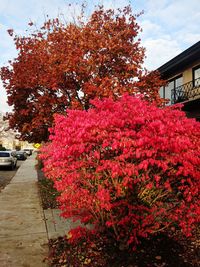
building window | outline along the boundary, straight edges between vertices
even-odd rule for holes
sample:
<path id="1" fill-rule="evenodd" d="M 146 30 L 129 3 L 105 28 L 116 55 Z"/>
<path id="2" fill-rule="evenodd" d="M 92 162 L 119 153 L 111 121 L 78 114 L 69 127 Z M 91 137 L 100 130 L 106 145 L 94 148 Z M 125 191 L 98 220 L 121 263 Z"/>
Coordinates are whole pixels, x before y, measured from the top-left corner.
<path id="1" fill-rule="evenodd" d="M 160 87 L 159 93 L 161 98 L 164 98 L 164 86 Z"/>
<path id="2" fill-rule="evenodd" d="M 169 99 L 169 101 L 167 105 L 170 105 L 176 102 L 178 97 L 179 96 L 183 93 L 182 91 L 183 79 L 182 75 L 179 75 L 168 82 L 167 86 L 163 87 L 160 88 L 160 95 L 162 98 Z"/>
<path id="3" fill-rule="evenodd" d="M 165 99 L 169 99 L 169 103 L 168 101 L 167 105 L 171 105 L 171 99 L 172 91 L 174 88 L 174 81 L 170 81 L 167 85 L 166 87 L 165 85 L 164 96 L 165 94 Z"/>
<path id="4" fill-rule="evenodd" d="M 199 87 L 200 85 L 200 66 L 196 66 L 198 67 L 193 68 L 193 86 L 195 87 Z"/>

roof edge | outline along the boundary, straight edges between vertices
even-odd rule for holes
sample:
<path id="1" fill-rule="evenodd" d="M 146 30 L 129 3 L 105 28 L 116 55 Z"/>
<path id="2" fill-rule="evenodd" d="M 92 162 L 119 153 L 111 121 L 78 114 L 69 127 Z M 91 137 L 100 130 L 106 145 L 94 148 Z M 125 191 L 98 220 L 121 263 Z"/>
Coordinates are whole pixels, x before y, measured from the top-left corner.
<path id="1" fill-rule="evenodd" d="M 156 69 L 162 74 L 177 66 L 190 57 L 195 55 L 198 52 L 200 52 L 200 41 L 199 41 L 193 45 L 167 62 L 158 68 Z"/>

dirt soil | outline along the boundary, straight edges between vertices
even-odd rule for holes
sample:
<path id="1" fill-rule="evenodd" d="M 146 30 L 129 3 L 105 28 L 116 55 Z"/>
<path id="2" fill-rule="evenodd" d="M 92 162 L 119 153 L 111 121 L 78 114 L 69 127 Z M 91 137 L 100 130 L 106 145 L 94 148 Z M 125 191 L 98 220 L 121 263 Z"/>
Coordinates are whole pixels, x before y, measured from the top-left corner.
<path id="1" fill-rule="evenodd" d="M 59 267 L 63 266 L 76 267 L 86 266 L 93 267 L 160 267 L 196 267 L 200 266 L 200 228 L 194 231 L 194 236 L 190 238 L 181 237 L 180 232 L 173 233 L 170 238 L 164 234 L 160 234 L 148 240 L 143 240 L 137 250 L 132 252 L 124 251 L 119 250 L 114 241 L 110 240 L 105 242 L 103 239 L 94 237 L 92 241 L 92 245 L 88 245 L 84 240 L 76 245 L 70 245 L 66 237 L 60 237 L 49 241 L 49 255 L 47 259 L 50 266 Z"/>
<path id="2" fill-rule="evenodd" d="M 56 201 L 57 196 L 59 195 L 57 191 L 53 187 L 53 182 L 48 179 L 45 178 L 43 171 L 39 168 L 37 168 L 38 182 L 38 183 L 40 194 L 42 201 L 42 205 L 43 209 L 49 209 L 47 208 L 53 209 L 58 207 L 58 203 Z"/>

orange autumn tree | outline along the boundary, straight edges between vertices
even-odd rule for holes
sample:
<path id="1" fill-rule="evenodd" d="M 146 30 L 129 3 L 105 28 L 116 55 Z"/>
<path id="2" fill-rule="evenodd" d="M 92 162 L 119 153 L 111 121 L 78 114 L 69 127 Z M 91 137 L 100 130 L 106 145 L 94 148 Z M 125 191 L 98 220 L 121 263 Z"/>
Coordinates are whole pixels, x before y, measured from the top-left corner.
<path id="1" fill-rule="evenodd" d="M 104 10 L 102 6 L 97 8 L 85 23 L 83 17 L 78 20 L 78 23 L 64 23 L 58 18 L 46 21 L 39 30 L 35 30 L 27 36 L 20 36 L 14 35 L 12 29 L 8 32 L 13 37 L 18 54 L 16 58 L 10 62 L 10 65 L 1 69 L 1 77 L 7 92 L 9 105 L 13 105 L 13 113 L 10 117 L 10 126 L 21 133 L 21 138 L 33 142 L 39 142 L 48 140 L 48 129 L 53 123 L 53 117 L 55 113 L 64 113 L 66 108 L 79 109 L 89 109 L 89 100 L 95 98 L 110 97 L 115 99 L 127 92 L 131 94 L 141 92 L 148 101 L 155 101 L 158 105 L 162 104 L 158 91 L 162 83 L 157 73 L 145 71 L 142 65 L 145 54 L 145 50 L 141 45 L 138 35 L 141 29 L 136 20 L 138 15 L 133 15 L 130 6 L 123 9 L 113 10 Z"/>

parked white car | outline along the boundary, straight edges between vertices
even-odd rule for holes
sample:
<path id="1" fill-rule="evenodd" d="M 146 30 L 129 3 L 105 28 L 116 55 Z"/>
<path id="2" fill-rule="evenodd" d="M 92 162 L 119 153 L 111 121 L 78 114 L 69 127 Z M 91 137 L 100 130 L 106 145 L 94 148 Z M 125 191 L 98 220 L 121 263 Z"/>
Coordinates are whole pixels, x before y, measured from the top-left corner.
<path id="1" fill-rule="evenodd" d="M 30 156 L 32 155 L 32 149 L 30 149 L 27 148 L 23 149 L 24 153 L 25 151 L 27 155 Z"/>
<path id="2" fill-rule="evenodd" d="M 13 151 L 0 151 L 0 166 L 6 167 L 10 167 L 12 170 L 16 167 L 17 163 L 16 153 Z"/>

